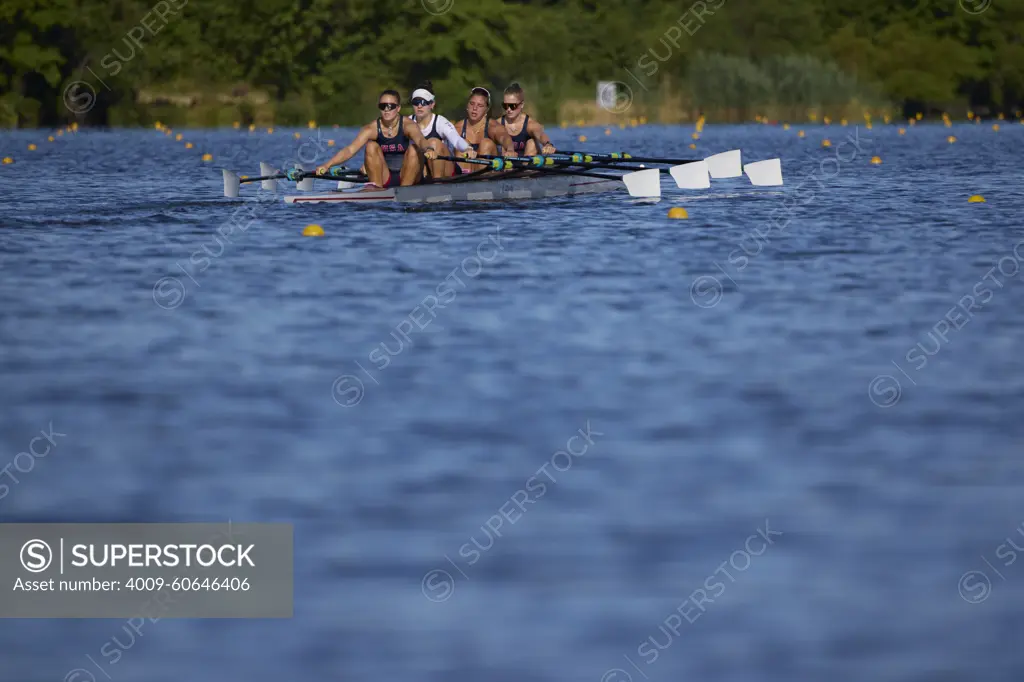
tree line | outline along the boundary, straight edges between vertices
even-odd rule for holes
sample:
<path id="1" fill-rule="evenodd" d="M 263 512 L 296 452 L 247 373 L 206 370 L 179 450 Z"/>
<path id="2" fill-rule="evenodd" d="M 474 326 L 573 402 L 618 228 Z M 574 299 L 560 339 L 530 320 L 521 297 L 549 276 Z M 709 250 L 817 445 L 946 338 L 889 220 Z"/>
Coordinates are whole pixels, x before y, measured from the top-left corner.
<path id="1" fill-rule="evenodd" d="M 458 114 L 471 86 L 489 86 L 496 95 L 512 80 L 524 84 L 530 109 L 550 120 L 564 115 L 569 103 L 594 103 L 597 81 L 616 81 L 622 101 L 603 114 L 629 116 L 645 111 L 649 120 L 677 121 L 699 110 L 712 120 L 743 120 L 759 115 L 796 119 L 810 111 L 887 110 L 899 115 L 945 111 L 1014 114 L 1024 101 L 1024 0 L 695 0 L 463 0 L 265 0 L 249 3 L 216 0 L 5 0 L 0 5 L 0 126 L 149 125 L 157 119 L 174 125 L 301 124 L 310 119 L 339 124 L 360 124 L 375 114 L 375 98 L 382 89 L 397 87 L 405 97 L 422 78 L 435 82 L 440 112 Z"/>

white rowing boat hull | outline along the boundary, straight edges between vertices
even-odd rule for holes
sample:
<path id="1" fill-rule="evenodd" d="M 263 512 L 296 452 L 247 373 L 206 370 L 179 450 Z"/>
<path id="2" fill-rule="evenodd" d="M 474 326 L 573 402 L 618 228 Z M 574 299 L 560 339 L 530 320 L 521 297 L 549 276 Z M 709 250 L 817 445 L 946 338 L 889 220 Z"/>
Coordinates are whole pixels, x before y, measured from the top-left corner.
<path id="1" fill-rule="evenodd" d="M 417 203 L 442 203 L 456 201 L 480 201 L 537 199 L 612 191 L 623 187 L 622 181 L 578 176 L 550 175 L 543 177 L 436 183 L 368 191 L 353 189 L 285 196 L 284 201 L 291 204 L 308 203 L 378 203 L 382 202 Z"/>

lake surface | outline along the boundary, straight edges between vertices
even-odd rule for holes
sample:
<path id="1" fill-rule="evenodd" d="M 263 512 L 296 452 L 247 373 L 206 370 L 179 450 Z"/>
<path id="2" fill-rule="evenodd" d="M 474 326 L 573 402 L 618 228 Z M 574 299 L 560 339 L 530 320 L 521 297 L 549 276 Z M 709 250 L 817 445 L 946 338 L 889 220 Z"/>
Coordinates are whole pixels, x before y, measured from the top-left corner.
<path id="1" fill-rule="evenodd" d="M 787 187 L 754 189 L 744 179 L 718 180 L 704 193 L 666 188 L 660 203 L 633 202 L 625 193 L 539 202 L 438 208 L 298 206 L 249 200 L 256 217 L 224 243 L 215 235 L 239 205 L 222 198 L 221 165 L 256 176 L 260 159 L 279 164 L 316 153 L 308 131 L 184 131 L 180 142 L 157 131 L 78 132 L 47 143 L 45 131 L 0 132 L 0 154 L 16 158 L 0 171 L 0 467 L 7 465 L 0 521 L 279 522 L 295 524 L 294 618 L 287 620 L 159 620 L 131 638 L 122 619 L 0 621 L 1 681 L 24 682 L 293 680 L 639 682 L 646 680 L 1019 680 L 1024 664 L 1024 564 L 1007 540 L 1024 549 L 1024 272 L 1024 189 L 1019 172 L 1024 126 L 1006 121 L 997 133 L 989 125 L 829 127 L 722 126 L 709 126 L 692 152 L 689 127 L 588 128 L 550 132 L 558 147 L 688 157 L 741 148 L 746 162 L 781 156 Z M 14 460 L 43 429 L 56 443 L 47 457 Z M 325 129 L 321 136 L 346 144 L 354 131 Z M 323 226 L 325 238 L 301 237 L 310 222 Z M 687 207 L 689 220 L 666 219 L 671 206 Z"/>

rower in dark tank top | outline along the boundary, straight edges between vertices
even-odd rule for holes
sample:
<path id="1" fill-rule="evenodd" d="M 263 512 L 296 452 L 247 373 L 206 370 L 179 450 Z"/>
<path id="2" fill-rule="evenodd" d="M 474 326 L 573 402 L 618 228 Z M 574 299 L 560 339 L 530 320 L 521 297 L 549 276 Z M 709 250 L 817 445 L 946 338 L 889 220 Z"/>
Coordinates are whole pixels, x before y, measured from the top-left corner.
<path id="1" fill-rule="evenodd" d="M 525 96 L 522 88 L 518 83 L 514 83 L 504 90 L 503 104 L 504 114 L 501 119 L 501 123 L 512 140 L 516 153 L 520 156 L 532 156 L 540 154 L 550 155 L 555 153 L 556 149 L 540 124 L 524 113 Z"/>

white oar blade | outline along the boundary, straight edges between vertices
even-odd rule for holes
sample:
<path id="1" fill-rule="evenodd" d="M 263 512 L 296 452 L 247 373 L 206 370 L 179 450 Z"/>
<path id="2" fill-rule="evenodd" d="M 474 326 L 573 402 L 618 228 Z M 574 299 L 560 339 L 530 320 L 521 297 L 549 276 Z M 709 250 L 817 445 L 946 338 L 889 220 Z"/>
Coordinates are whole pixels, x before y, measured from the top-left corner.
<path id="1" fill-rule="evenodd" d="M 240 179 L 237 174 L 227 169 L 223 169 L 224 196 L 228 198 L 239 198 Z"/>
<path id="2" fill-rule="evenodd" d="M 710 176 L 717 179 L 722 178 L 742 177 L 741 151 L 737 149 L 724 152 L 708 157 L 705 160 L 708 166 Z"/>
<path id="3" fill-rule="evenodd" d="M 744 172 L 750 180 L 753 186 L 783 186 L 783 181 L 781 163 L 780 159 L 776 158 L 767 160 L 751 163 L 744 166 Z"/>
<path id="4" fill-rule="evenodd" d="M 705 160 L 696 162 L 673 166 L 670 170 L 670 174 L 679 188 L 695 190 L 702 189 L 706 189 L 710 187 L 709 167 Z"/>
<path id="5" fill-rule="evenodd" d="M 626 186 L 631 196 L 637 197 L 652 198 L 660 197 L 661 193 L 660 170 L 656 168 L 628 173 L 621 178 Z"/>
<path id="6" fill-rule="evenodd" d="M 277 174 L 277 170 L 270 164 L 265 162 L 260 162 L 260 175 L 264 177 Z M 262 189 L 270 191 L 276 192 L 278 186 L 276 180 L 262 180 L 261 185 Z"/>

